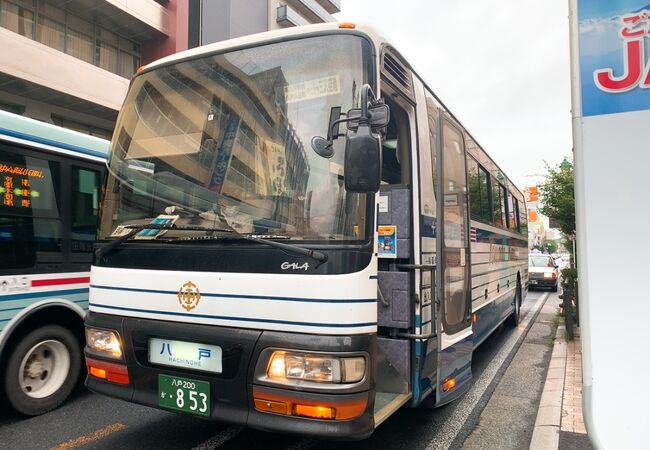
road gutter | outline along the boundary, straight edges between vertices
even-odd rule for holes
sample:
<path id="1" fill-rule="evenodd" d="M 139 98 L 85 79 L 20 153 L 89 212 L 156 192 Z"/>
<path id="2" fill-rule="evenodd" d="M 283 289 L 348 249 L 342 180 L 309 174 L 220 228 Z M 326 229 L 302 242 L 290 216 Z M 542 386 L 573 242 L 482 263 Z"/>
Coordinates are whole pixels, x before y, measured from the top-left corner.
<path id="1" fill-rule="evenodd" d="M 549 293 L 544 293 L 531 308 L 525 318 L 521 321 L 516 330 L 502 346 L 491 362 L 484 370 L 479 377 L 475 379 L 471 388 L 462 398 L 458 400 L 458 404 L 451 415 L 447 417 L 443 423 L 437 425 L 441 431 L 434 442 L 430 442 L 426 450 L 440 450 L 452 448 L 459 448 L 470 433 L 473 427 L 465 427 L 469 420 L 477 419 L 482 409 L 487 403 L 501 377 L 514 357 L 549 297 Z"/>
<path id="2" fill-rule="evenodd" d="M 562 399 L 564 388 L 567 348 L 567 344 L 564 339 L 564 335 L 565 327 L 561 324 L 557 329 L 550 363 L 540 401 L 538 412 L 532 437 L 529 450 L 549 450 L 558 449 L 559 445 L 559 436 L 561 423 L 562 409 Z"/>

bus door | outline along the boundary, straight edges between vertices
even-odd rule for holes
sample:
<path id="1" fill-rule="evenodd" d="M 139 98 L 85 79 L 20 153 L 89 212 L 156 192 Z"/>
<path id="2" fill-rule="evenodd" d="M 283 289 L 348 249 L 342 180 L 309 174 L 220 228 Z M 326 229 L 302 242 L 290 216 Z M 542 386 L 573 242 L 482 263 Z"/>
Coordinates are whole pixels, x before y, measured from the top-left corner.
<path id="1" fill-rule="evenodd" d="M 415 100 L 410 70 L 400 62 L 398 55 L 385 51 L 382 56 L 381 96 L 390 108 L 390 120 L 382 140 L 382 181 L 378 197 L 377 215 L 378 281 L 378 323 L 375 410 L 375 425 L 378 425 L 401 406 L 415 396 L 413 339 L 405 335 L 413 332 L 419 326 L 415 318 L 420 273 L 416 268 L 420 261 L 418 232 L 413 222 L 414 198 L 412 168 L 414 151 L 417 141 Z"/>
<path id="2" fill-rule="evenodd" d="M 437 275 L 437 294 L 439 301 L 439 314 L 437 314 L 437 323 L 441 331 L 438 335 L 438 352 L 436 404 L 441 405 L 454 400 L 469 388 L 472 376 L 471 367 L 471 360 L 473 345 L 473 336 L 471 322 L 471 284 L 467 185 L 465 148 L 462 133 L 447 116 L 440 121 L 441 133 L 441 153 L 438 164 L 438 192 L 442 193 L 442 199 L 438 203 L 438 216 L 441 220 L 441 232 L 437 240 L 439 260 Z"/>

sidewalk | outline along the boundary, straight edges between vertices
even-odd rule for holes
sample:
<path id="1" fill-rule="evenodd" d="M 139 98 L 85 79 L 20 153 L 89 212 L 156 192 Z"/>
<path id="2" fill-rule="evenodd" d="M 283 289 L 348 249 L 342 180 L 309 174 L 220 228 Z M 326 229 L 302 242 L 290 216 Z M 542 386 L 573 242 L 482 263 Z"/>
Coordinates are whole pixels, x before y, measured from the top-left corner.
<path id="1" fill-rule="evenodd" d="M 530 450 L 579 449 L 593 449 L 587 436 L 582 413 L 582 366 L 579 328 L 574 328 L 574 340 L 566 343 L 564 326 L 560 325 L 557 330 L 551 359 L 539 406 L 535 427 L 530 445 Z"/>
<path id="2" fill-rule="evenodd" d="M 519 450 L 527 448 L 530 444 L 538 409 L 538 403 L 545 383 L 546 375 L 553 349 L 553 340 L 556 330 L 555 316 L 556 318 L 557 294 L 543 293 L 544 303 L 536 316 L 530 319 L 533 323 L 523 337 L 523 340 L 510 361 L 503 366 L 504 371 L 492 392 L 486 391 L 489 399 L 480 414 L 473 429 L 462 445 L 462 450 L 483 450 L 488 449 L 511 450 Z"/>

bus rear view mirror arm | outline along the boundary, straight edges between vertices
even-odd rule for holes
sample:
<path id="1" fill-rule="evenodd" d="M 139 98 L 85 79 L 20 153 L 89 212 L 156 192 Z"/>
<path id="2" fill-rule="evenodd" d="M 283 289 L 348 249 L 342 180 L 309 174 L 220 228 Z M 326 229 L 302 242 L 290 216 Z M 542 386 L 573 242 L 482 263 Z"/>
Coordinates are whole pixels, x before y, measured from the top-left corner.
<path id="1" fill-rule="evenodd" d="M 361 99 L 362 107 L 351 109 L 345 114 L 345 118 L 340 119 L 341 111 L 341 107 L 335 107 L 331 108 L 327 137 L 316 136 L 312 138 L 311 144 L 314 151 L 320 156 L 328 159 L 334 156 L 333 141 L 341 137 L 345 136 L 345 134 L 339 134 L 339 124 L 347 123 L 347 131 L 356 132 L 361 122 L 365 122 L 369 124 L 373 132 L 379 133 L 383 135 L 390 119 L 390 108 L 380 99 L 375 99 L 374 94 L 370 86 L 366 84 L 362 88 L 361 93 L 362 101 Z"/>

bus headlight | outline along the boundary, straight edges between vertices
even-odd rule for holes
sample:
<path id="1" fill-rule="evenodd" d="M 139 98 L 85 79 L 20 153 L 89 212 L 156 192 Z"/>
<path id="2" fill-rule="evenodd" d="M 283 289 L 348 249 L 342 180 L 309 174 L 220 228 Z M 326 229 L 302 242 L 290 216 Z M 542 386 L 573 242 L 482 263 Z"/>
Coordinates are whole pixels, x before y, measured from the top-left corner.
<path id="1" fill-rule="evenodd" d="M 122 359 L 122 352 L 121 343 L 118 334 L 113 331 L 90 328 L 86 328 L 86 343 L 89 349 L 96 354 L 115 359 Z"/>
<path id="2" fill-rule="evenodd" d="M 365 373 L 365 358 L 361 356 L 345 357 L 339 357 L 324 355 L 314 355 L 282 351 L 276 351 L 270 356 L 267 372 L 269 378 L 276 381 L 299 380 L 326 383 L 354 383 L 362 380 Z"/>

